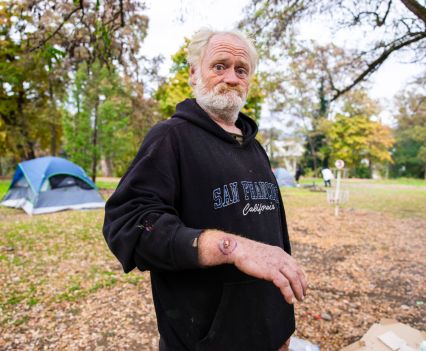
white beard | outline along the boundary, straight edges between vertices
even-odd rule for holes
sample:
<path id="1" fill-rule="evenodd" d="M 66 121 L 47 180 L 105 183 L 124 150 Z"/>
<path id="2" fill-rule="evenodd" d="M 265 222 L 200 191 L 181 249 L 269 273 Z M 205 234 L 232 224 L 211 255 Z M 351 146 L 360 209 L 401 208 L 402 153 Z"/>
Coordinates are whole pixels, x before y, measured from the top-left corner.
<path id="1" fill-rule="evenodd" d="M 238 117 L 239 112 L 245 104 L 247 95 L 245 91 L 240 87 L 231 87 L 224 83 L 220 83 L 208 91 L 199 73 L 196 73 L 196 84 L 193 88 L 193 92 L 197 102 L 208 114 L 218 118 L 225 122 L 234 124 Z"/>

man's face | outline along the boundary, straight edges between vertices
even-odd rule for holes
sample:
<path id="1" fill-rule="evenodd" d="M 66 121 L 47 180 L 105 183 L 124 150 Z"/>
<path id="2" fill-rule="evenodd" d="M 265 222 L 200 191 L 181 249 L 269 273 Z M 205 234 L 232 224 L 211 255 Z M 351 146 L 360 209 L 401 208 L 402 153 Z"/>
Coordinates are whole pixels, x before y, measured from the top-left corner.
<path id="1" fill-rule="evenodd" d="M 238 111 L 244 106 L 249 87 L 251 69 L 249 52 L 244 42 L 232 35 L 216 35 L 210 39 L 210 41 L 201 59 L 201 64 L 195 69 L 191 67 L 191 81 L 194 87 L 194 92 L 197 100 L 215 112 L 221 110 L 235 115 L 234 111 Z"/>

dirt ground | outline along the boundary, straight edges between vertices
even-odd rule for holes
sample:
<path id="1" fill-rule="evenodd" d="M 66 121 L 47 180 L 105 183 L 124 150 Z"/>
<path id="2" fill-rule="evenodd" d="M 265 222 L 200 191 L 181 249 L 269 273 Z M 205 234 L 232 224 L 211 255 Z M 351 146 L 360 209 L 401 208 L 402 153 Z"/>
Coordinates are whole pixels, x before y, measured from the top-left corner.
<path id="1" fill-rule="evenodd" d="M 331 208 L 319 213 L 318 208 L 289 210 L 287 214 L 294 257 L 300 261 L 308 275 L 310 283 L 310 290 L 304 302 L 296 305 L 297 321 L 297 336 L 320 345 L 322 350 L 338 350 L 360 338 L 374 322 L 378 322 L 382 318 L 393 318 L 421 330 L 426 330 L 426 294 L 425 267 L 426 219 L 399 219 L 375 212 L 344 210 L 339 218 L 335 218 Z M 158 350 L 158 334 L 153 306 L 148 273 L 143 273 L 144 279 L 136 284 L 117 284 L 99 290 L 78 301 L 65 301 L 45 306 L 41 303 L 20 312 L 25 318 L 24 322 L 0 329 L 0 350 L 132 350 L 145 351 Z M 114 267 L 118 274 L 120 268 L 117 263 Z"/>
<path id="2" fill-rule="evenodd" d="M 426 221 L 422 219 L 397 219 L 383 214 L 364 211 L 345 211 L 338 219 L 329 212 L 320 214 L 316 212 L 305 211 L 295 213 L 289 221 L 290 232 L 292 235 L 294 256 L 300 261 L 307 271 L 310 282 L 310 295 L 297 309 L 297 335 L 315 342 L 321 346 L 321 350 L 337 350 L 359 339 L 374 322 L 379 322 L 381 318 L 392 318 L 421 330 L 426 330 L 426 311 L 424 303 L 426 296 L 426 284 L 424 270 L 426 266 L 426 257 L 424 253 L 426 241 Z"/>

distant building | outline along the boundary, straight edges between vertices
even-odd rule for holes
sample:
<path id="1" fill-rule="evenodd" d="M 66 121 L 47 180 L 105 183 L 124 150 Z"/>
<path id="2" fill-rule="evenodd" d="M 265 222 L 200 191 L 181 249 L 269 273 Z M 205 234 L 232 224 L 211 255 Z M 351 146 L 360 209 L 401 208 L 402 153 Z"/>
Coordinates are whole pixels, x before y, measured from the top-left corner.
<path id="1" fill-rule="evenodd" d="M 305 149 L 303 145 L 303 141 L 293 138 L 287 138 L 282 140 L 267 140 L 263 145 L 270 159 L 272 164 L 285 168 L 288 171 L 293 174 L 295 173 L 297 164 L 303 156 Z"/>

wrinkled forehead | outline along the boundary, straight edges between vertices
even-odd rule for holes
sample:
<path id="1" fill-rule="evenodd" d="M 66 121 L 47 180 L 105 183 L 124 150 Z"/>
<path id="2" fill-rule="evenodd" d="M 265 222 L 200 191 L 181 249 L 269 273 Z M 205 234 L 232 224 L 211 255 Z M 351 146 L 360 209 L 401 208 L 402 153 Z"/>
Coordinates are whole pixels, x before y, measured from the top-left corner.
<path id="1" fill-rule="evenodd" d="M 250 65 L 250 57 L 249 50 L 245 42 L 236 36 L 228 34 L 217 34 L 212 37 L 209 42 L 204 52 L 202 60 L 207 59 L 211 59 L 225 55 L 229 54 L 234 56 L 244 62 Z"/>

